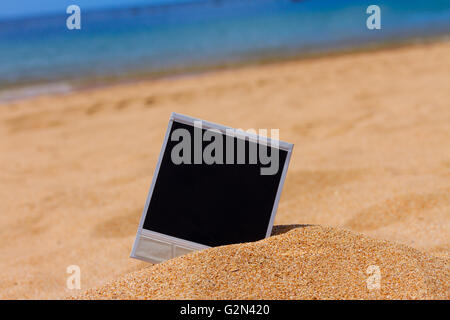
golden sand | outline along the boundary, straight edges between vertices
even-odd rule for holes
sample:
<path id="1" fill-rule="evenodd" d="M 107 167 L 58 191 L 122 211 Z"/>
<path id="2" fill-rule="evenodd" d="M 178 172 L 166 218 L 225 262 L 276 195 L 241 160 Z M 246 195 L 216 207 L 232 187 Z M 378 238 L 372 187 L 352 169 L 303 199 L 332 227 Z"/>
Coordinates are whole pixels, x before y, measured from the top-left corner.
<path id="1" fill-rule="evenodd" d="M 182 269 L 206 270 L 223 278 L 214 279 L 204 296 L 222 293 L 224 297 L 261 297 L 261 286 L 267 286 L 267 294 L 300 297 L 395 297 L 449 297 L 441 283 L 448 283 L 448 274 L 441 259 L 448 259 L 450 242 L 450 42 L 442 42 L 369 52 L 253 66 L 182 78 L 151 81 L 76 92 L 66 95 L 45 96 L 0 106 L 0 275 L 0 298 L 62 298 L 77 293 L 66 288 L 66 267 L 77 264 L 81 270 L 81 291 L 103 285 L 149 264 L 128 258 L 170 115 L 173 111 L 238 128 L 280 128 L 280 139 L 296 144 L 276 218 L 275 224 L 314 224 L 349 230 L 389 242 L 378 242 L 365 237 L 328 228 L 304 228 L 257 243 L 213 249 L 171 261 L 128 276 L 145 282 L 149 288 L 133 291 L 123 288 L 123 295 L 141 292 L 153 297 L 174 296 L 174 288 L 151 286 L 155 270 L 164 270 L 171 283 L 190 284 L 190 279 L 180 280 Z M 379 264 L 382 276 L 380 294 L 365 291 L 366 269 L 369 264 Z M 244 285 L 232 295 L 230 277 L 243 277 L 253 273 L 270 282 L 252 281 L 254 292 Z M 254 265 L 259 259 L 268 264 L 267 268 L 245 269 L 247 260 Z M 194 281 L 204 279 L 207 275 L 200 273 L 184 273 Z M 231 259 L 241 270 L 228 269 L 224 259 Z M 195 286 L 186 290 L 186 296 L 200 295 Z M 222 257 L 220 263 L 213 261 L 214 253 Z M 274 256 L 269 257 L 262 253 L 263 248 Z M 206 281 L 198 287 L 209 287 Z"/>
<path id="2" fill-rule="evenodd" d="M 257 242 L 212 248 L 167 261 L 124 276 L 98 289 L 91 289 L 78 298 L 101 299 L 450 299 L 449 283 L 450 276 L 448 260 L 435 257 L 403 245 L 399 245 L 384 241 L 371 239 L 363 235 L 327 227 L 313 226 L 300 227 L 292 231 Z"/>

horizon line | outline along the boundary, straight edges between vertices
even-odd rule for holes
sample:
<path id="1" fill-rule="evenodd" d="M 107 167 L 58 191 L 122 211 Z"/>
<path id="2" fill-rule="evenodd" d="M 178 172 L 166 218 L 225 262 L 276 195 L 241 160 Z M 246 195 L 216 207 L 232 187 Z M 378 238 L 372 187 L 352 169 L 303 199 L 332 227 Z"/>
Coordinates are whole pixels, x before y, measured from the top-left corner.
<path id="1" fill-rule="evenodd" d="M 108 12 L 112 11 L 129 10 L 141 10 L 146 8 L 155 7 L 173 7 L 183 5 L 190 5 L 199 3 L 204 2 L 212 2 L 218 0 L 167 0 L 164 3 L 164 0 L 159 1 L 154 3 L 142 4 L 129 4 L 119 5 L 91 7 L 84 9 L 81 7 L 83 13 L 94 13 L 102 11 Z M 53 17 L 67 15 L 66 11 L 51 10 L 36 13 L 4 15 L 0 15 L 0 23 L 5 22 L 11 22 L 25 20 L 29 20 Z"/>

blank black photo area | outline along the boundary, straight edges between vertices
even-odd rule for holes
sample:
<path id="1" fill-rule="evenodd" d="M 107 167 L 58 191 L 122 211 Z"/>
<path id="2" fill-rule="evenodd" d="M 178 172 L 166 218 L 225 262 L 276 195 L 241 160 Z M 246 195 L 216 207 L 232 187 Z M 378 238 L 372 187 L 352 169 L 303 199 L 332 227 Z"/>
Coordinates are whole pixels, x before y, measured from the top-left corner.
<path id="1" fill-rule="evenodd" d="M 145 218 L 143 228 L 149 230 L 211 247 L 259 240 L 265 238 L 269 227 L 270 221 L 288 152 L 284 150 L 270 147 L 268 152 L 279 152 L 279 164 L 277 173 L 272 175 L 262 175 L 260 169 L 269 165 L 262 164 L 258 158 L 257 163 L 233 164 L 174 164 L 171 158 L 172 149 L 180 142 L 171 140 L 172 131 L 180 128 L 187 129 L 194 138 L 194 126 L 175 121 L 173 121 Z M 245 139 L 246 160 L 249 156 L 250 144 L 256 144 Z M 235 159 L 238 138 L 233 137 Z M 223 153 L 226 159 L 225 133 L 223 133 L 224 148 Z M 192 143 L 191 154 L 194 155 L 194 143 Z M 202 150 L 209 142 L 202 142 Z M 201 129 L 203 134 L 207 129 Z"/>

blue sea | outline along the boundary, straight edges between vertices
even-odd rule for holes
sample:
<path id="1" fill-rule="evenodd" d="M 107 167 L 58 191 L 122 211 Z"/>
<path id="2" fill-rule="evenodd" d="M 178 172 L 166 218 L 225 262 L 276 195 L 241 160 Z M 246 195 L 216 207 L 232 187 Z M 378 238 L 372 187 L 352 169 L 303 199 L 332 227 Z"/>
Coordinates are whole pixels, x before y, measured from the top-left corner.
<path id="1" fill-rule="evenodd" d="M 81 30 L 68 30 L 66 24 L 67 14 L 31 17 L 14 20 L 0 20 L 0 100 L 52 91 L 64 92 L 86 84 L 93 85 L 139 78 L 165 76 L 201 71 L 219 67 L 350 49 L 361 47 L 391 44 L 441 37 L 447 39 L 450 32 L 450 0 L 416 1 L 388 0 L 371 1 L 339 0 L 308 0 L 300 1 L 278 0 L 205 0 L 181 3 L 117 9 L 86 11 L 81 8 Z M 381 30 L 369 30 L 366 26 L 366 7 L 376 3 L 381 9 Z"/>

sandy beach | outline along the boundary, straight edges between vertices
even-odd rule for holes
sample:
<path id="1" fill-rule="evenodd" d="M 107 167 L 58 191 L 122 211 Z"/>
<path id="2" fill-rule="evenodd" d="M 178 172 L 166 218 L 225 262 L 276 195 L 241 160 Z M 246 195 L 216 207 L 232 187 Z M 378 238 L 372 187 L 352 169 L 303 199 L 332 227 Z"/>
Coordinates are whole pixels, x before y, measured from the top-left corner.
<path id="1" fill-rule="evenodd" d="M 111 86 L 0 104 L 0 196 L 0 299 L 61 298 L 82 294 L 83 298 L 355 298 L 390 298 L 449 299 L 450 207 L 450 41 L 371 51 L 336 55 L 237 68 L 197 75 Z M 306 225 L 258 242 L 208 249 L 154 266 L 128 258 L 171 112 L 176 112 L 237 128 L 280 128 L 280 139 L 296 144 L 275 221 L 276 225 Z M 66 289 L 66 267 L 77 264 L 81 270 L 81 290 Z M 379 266 L 381 275 L 381 289 L 368 290 L 366 284 L 369 265 Z M 261 287 L 250 286 L 243 279 L 259 276 Z M 183 276 L 189 270 L 190 278 Z"/>

